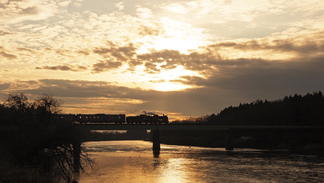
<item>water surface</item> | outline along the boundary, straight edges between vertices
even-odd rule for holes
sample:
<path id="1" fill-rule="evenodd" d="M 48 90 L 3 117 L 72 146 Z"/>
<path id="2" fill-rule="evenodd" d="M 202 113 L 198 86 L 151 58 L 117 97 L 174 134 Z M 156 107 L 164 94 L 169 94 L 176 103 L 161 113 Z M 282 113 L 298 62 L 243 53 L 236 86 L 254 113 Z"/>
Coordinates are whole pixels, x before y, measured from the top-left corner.
<path id="1" fill-rule="evenodd" d="M 158 183 L 164 183 L 177 182 L 181 183 L 192 182 L 202 182 L 206 183 L 219 182 L 324 182 L 324 160 L 315 156 L 297 155 L 292 155 L 282 151 L 273 152 L 249 149 L 239 149 L 229 152 L 221 148 L 207 148 L 171 145 L 161 145 L 161 153 L 159 158 L 154 158 L 152 151 L 152 143 L 144 141 L 101 141 L 99 142 L 88 142 L 83 145 L 95 161 L 95 167 L 92 171 L 87 167 L 88 172 L 81 174 L 80 183 L 114 182 L 139 183 L 143 182 Z"/>

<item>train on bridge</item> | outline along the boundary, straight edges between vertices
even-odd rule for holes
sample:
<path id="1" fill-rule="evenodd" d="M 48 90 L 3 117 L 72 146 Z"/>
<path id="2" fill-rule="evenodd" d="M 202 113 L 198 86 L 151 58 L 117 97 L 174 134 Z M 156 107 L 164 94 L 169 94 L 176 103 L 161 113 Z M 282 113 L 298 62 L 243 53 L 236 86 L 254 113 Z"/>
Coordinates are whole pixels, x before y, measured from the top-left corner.
<path id="1" fill-rule="evenodd" d="M 160 115 L 153 113 L 144 113 L 146 114 L 141 114 L 137 116 L 128 116 L 127 118 L 125 114 L 58 114 L 57 113 L 56 118 L 61 119 L 63 119 L 77 122 L 81 124 L 96 123 L 101 123 L 122 124 L 168 124 L 169 122 L 167 115 Z"/>

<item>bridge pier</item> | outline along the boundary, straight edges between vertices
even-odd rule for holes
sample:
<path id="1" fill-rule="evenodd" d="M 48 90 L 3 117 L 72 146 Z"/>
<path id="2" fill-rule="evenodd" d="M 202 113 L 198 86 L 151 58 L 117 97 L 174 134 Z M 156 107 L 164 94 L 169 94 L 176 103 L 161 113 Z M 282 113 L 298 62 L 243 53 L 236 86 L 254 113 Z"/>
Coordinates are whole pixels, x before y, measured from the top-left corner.
<path id="1" fill-rule="evenodd" d="M 153 151 L 154 157 L 158 157 L 160 153 L 160 137 L 159 130 L 152 130 L 153 137 L 152 141 L 153 139 L 153 149 L 152 147 Z"/>
<path id="2" fill-rule="evenodd" d="M 227 133 L 226 138 L 226 142 L 225 149 L 228 150 L 233 150 L 234 149 L 233 146 L 233 139 L 231 130 L 228 130 Z"/>

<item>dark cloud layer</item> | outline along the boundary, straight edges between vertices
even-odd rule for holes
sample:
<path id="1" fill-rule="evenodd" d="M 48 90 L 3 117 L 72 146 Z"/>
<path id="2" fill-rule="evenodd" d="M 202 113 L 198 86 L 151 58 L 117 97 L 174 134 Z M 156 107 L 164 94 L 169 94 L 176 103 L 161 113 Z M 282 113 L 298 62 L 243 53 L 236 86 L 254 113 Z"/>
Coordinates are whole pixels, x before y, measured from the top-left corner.
<path id="1" fill-rule="evenodd" d="M 126 61 L 132 58 L 136 53 L 137 52 L 135 52 L 137 48 L 132 44 L 130 44 L 126 46 L 122 46 L 120 47 L 111 42 L 107 42 L 107 47 L 99 47 L 94 49 L 93 52 L 97 54 L 101 55 L 105 58 L 109 58 L 114 59 L 120 61 Z"/>
<path id="2" fill-rule="evenodd" d="M 9 88 L 10 84 L 8 83 L 1 83 L 0 85 L 0 89 L 1 91 L 6 89 Z"/>
<path id="3" fill-rule="evenodd" d="M 192 84 L 207 87 L 214 87 L 227 90 L 238 91 L 243 95 L 251 98 L 254 96 L 271 96 L 271 92 L 281 91 L 294 92 L 303 92 L 320 90 L 324 90 L 323 82 L 324 84 L 324 57 L 320 58 L 314 59 L 312 61 L 306 60 L 301 60 L 287 63 L 283 62 L 267 62 L 254 60 L 242 67 L 222 67 L 220 71 L 215 73 L 206 79 L 195 77 L 185 77 L 183 82 L 186 84 Z"/>
<path id="4" fill-rule="evenodd" d="M 3 46 L 0 46 L 0 56 L 4 57 L 8 59 L 14 59 L 18 58 L 16 55 L 9 53 L 8 52 Z"/>
<path id="5" fill-rule="evenodd" d="M 143 25 L 141 25 L 138 29 L 140 37 L 141 36 L 157 36 L 161 35 L 166 32 L 165 31 L 164 28 L 157 23 L 156 24 L 147 26 Z"/>
<path id="6" fill-rule="evenodd" d="M 270 40 L 268 39 L 252 40 L 240 42 L 223 42 L 211 45 L 205 47 L 205 52 L 193 52 L 189 54 L 184 54 L 174 50 L 168 50 L 154 51 L 145 54 L 137 55 L 137 60 L 140 62 L 145 63 L 146 69 L 156 73 L 156 65 L 162 63 L 167 63 L 161 67 L 164 69 L 169 69 L 181 65 L 189 70 L 201 72 L 209 72 L 215 70 L 216 67 L 218 70 L 227 69 L 227 67 L 243 67 L 243 68 L 251 66 L 265 67 L 270 66 L 274 58 L 269 57 L 265 57 L 261 59 L 240 58 L 234 59 L 230 59 L 223 57 L 220 51 L 224 49 L 230 49 L 234 52 L 257 51 L 267 51 L 271 56 L 271 53 L 279 54 L 280 53 L 285 53 L 289 54 L 293 53 L 291 60 L 281 60 L 284 62 L 294 62 L 298 60 L 310 61 L 314 58 L 324 55 L 324 32 L 318 32 L 308 35 L 302 35 L 284 39 L 274 39 Z M 281 65 L 284 67 L 289 67 L 289 63 L 288 65 Z"/>
<path id="7" fill-rule="evenodd" d="M 111 42 L 107 42 L 107 47 L 98 47 L 93 50 L 93 52 L 101 56 L 105 61 L 101 60 L 94 64 L 93 65 L 92 72 L 97 73 L 107 71 L 111 69 L 115 69 L 120 67 L 122 64 L 127 62 L 133 60 L 133 58 L 136 54 L 136 52 L 135 52 L 137 49 L 134 45 L 130 43 L 129 45 L 123 46 L 120 47 Z M 134 65 L 137 62 L 133 62 Z"/>
<path id="8" fill-rule="evenodd" d="M 10 54 L 3 51 L 0 51 L 0 55 L 6 58 L 11 59 L 15 59 L 18 57 L 16 55 Z"/>
<path id="9" fill-rule="evenodd" d="M 7 31 L 0 30 L 0 36 L 3 36 L 13 34 Z"/>
<path id="10" fill-rule="evenodd" d="M 57 66 L 49 66 L 37 67 L 34 69 L 40 69 L 53 70 L 68 71 L 83 71 L 87 70 L 87 67 L 83 66 L 79 66 L 65 65 L 59 65 Z"/>
<path id="11" fill-rule="evenodd" d="M 21 13 L 24 14 L 31 15 L 35 15 L 39 13 L 39 11 L 37 7 L 33 6 L 34 7 L 28 7 L 21 10 Z"/>
<path id="12" fill-rule="evenodd" d="M 106 61 L 100 61 L 93 65 L 92 71 L 96 73 L 101 72 L 112 69 L 115 69 L 121 66 L 122 66 L 122 62 L 116 62 L 108 60 Z"/>
<path id="13" fill-rule="evenodd" d="M 278 53 L 285 52 L 295 52 L 301 55 L 310 54 L 320 52 L 324 52 L 324 42 L 323 44 L 324 36 L 324 32 L 317 32 L 315 33 L 311 33 L 307 35 L 301 35 L 293 37 L 282 39 L 275 39 L 271 40 L 264 38 L 264 39 L 244 41 L 245 42 L 223 42 L 211 45 L 209 46 L 214 49 L 227 48 L 233 48 L 238 50 L 247 51 L 267 50 L 271 50 Z"/>
<path id="14" fill-rule="evenodd" d="M 93 65 L 93 71 L 97 73 L 117 68 L 126 63 L 130 66 L 128 70 L 133 71 L 137 65 L 144 65 L 146 73 L 159 73 L 160 70 L 174 69 L 178 66 L 183 66 L 185 69 L 199 72 L 205 75 L 213 74 L 214 70 L 225 70 L 232 67 L 248 67 L 252 66 L 263 67 L 271 66 L 271 62 L 276 61 L 272 56 L 257 59 L 245 58 L 230 59 L 223 56 L 222 49 L 229 49 L 234 52 L 259 51 L 265 51 L 268 55 L 285 53 L 286 54 L 291 54 L 290 60 L 285 59 L 284 62 L 293 62 L 297 60 L 305 59 L 308 60 L 319 56 L 324 55 L 324 32 L 318 32 L 307 35 L 303 35 L 282 39 L 265 39 L 267 38 L 236 42 L 222 42 L 204 47 L 204 52 L 192 52 L 188 54 L 182 53 L 176 50 L 151 50 L 151 52 L 143 54 L 136 54 L 137 47 L 133 44 L 120 47 L 111 42 L 107 42 L 107 47 L 99 47 L 94 49 L 93 52 L 102 56 L 104 58 Z M 276 60 L 279 62 L 284 60 Z"/>
<path id="15" fill-rule="evenodd" d="M 86 101 L 90 98 L 113 99 L 133 100 L 134 99 L 143 101 L 142 103 L 134 104 L 108 106 L 110 105 L 108 103 L 106 107 L 110 109 L 114 109 L 118 108 L 123 111 L 127 111 L 131 113 L 135 111 L 140 113 L 142 110 L 155 111 L 163 111 L 183 113 L 187 115 L 194 115 L 194 116 L 217 111 L 220 105 L 222 107 L 229 101 L 220 101 L 223 96 L 214 97 L 213 92 L 220 92 L 220 90 L 213 88 L 209 91 L 205 89 L 197 89 L 185 91 L 164 92 L 149 90 L 133 89 L 125 87 L 114 86 L 112 83 L 104 82 L 76 81 L 66 80 L 40 80 L 36 83 L 28 83 L 37 87 L 34 89 L 25 90 L 26 93 L 37 96 L 43 93 L 48 93 L 60 98 L 77 98 L 80 103 L 80 107 L 88 107 Z M 70 104 L 65 102 L 63 103 L 68 106 Z M 218 106 L 214 106 L 217 102 Z"/>

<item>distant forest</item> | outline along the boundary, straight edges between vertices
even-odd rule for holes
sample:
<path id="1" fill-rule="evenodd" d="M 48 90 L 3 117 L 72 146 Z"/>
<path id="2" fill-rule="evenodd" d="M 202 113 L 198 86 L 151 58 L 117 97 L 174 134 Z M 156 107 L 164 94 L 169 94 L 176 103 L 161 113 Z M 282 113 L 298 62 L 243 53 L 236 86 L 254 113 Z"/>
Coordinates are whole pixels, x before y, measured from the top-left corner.
<path id="1" fill-rule="evenodd" d="M 270 101 L 257 100 L 251 103 L 239 104 L 239 106 L 229 106 L 217 114 L 208 115 L 196 118 L 192 118 L 180 121 L 175 121 L 171 124 L 236 124 L 240 125 L 257 124 L 267 124 L 271 125 L 290 124 L 309 124 L 324 125 L 324 97 L 321 91 L 312 94 L 287 96 L 280 100 Z M 288 130 L 282 129 L 232 130 L 234 148 L 278 149 L 285 149 L 291 152 L 306 154 L 314 154 L 324 156 L 324 134 L 323 128 L 314 130 L 304 129 L 292 129 Z M 211 131 L 161 131 L 161 143 L 195 146 L 216 147 L 225 147 L 226 137 L 227 132 Z"/>
<path id="2" fill-rule="evenodd" d="M 219 113 L 217 115 L 213 114 L 201 117 L 196 118 L 192 118 L 180 121 L 176 121 L 173 123 L 177 123 L 216 124 L 324 124 L 324 97 L 321 91 L 311 94 L 307 94 L 303 96 L 298 94 L 291 96 L 287 96 L 282 99 L 273 101 L 261 100 L 257 100 L 251 103 L 247 103 L 239 104 L 239 106 L 230 106 L 224 109 Z"/>

